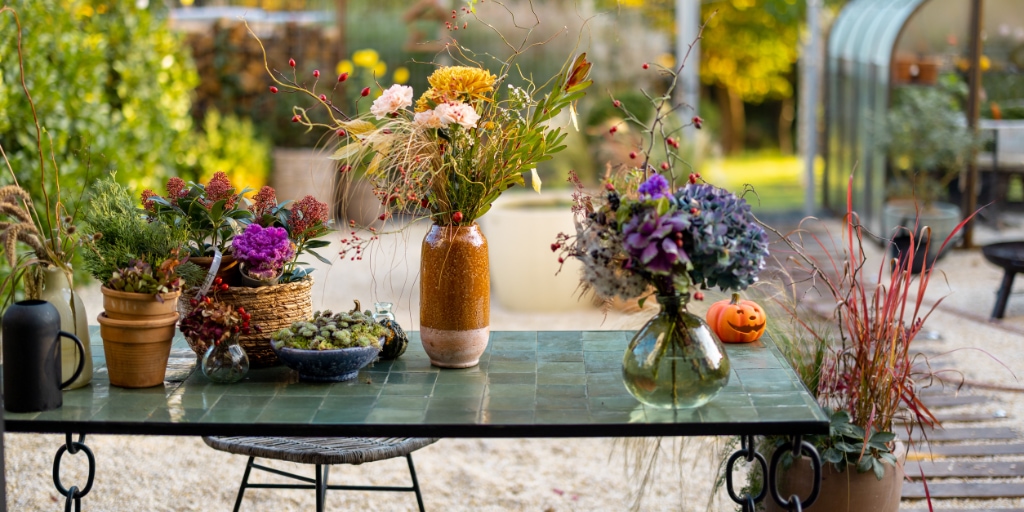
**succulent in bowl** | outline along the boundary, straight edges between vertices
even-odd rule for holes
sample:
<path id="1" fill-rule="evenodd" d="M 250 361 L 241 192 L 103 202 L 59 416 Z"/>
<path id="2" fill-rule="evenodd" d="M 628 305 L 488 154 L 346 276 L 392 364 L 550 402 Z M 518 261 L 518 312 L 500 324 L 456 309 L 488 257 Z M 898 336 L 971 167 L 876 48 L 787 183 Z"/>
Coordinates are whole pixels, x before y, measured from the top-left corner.
<path id="1" fill-rule="evenodd" d="M 289 327 L 273 333 L 271 346 L 285 365 L 299 372 L 301 380 L 329 382 L 350 380 L 356 377 L 359 370 L 374 361 L 380 353 L 382 339 L 387 332 L 387 328 L 375 322 L 370 314 L 359 312 L 358 303 L 354 311 L 335 313 L 329 310 L 317 311 L 311 320 L 295 322 Z"/>

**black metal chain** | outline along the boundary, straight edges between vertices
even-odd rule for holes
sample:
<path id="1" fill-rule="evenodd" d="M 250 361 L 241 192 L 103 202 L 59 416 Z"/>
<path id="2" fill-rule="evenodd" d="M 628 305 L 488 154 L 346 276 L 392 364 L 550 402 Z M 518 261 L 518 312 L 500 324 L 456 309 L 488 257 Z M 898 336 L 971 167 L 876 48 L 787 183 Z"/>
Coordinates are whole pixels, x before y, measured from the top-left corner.
<path id="1" fill-rule="evenodd" d="M 88 494 L 93 484 L 95 473 L 95 458 L 90 449 L 84 444 L 85 434 L 80 434 L 78 441 L 72 441 L 72 433 L 66 433 L 66 443 L 59 448 L 55 456 L 52 473 L 54 484 L 60 494 L 66 497 L 65 512 L 71 512 L 73 501 L 75 512 L 81 512 L 81 498 Z M 88 474 L 86 484 L 81 490 L 76 486 L 65 488 L 62 484 L 60 476 L 60 466 L 62 458 L 65 452 L 75 455 L 81 451 L 86 454 L 88 465 Z"/>
<path id="2" fill-rule="evenodd" d="M 802 440 L 801 435 L 793 436 L 790 444 L 784 444 L 777 447 L 773 454 L 769 468 L 768 482 L 772 498 L 778 505 L 784 509 L 795 512 L 802 512 L 803 509 L 812 505 L 817 498 L 820 490 L 822 466 L 820 457 L 813 445 L 808 442 Z M 790 450 L 796 459 L 802 454 L 810 459 L 814 475 L 811 491 L 805 500 L 801 501 L 795 493 L 787 499 L 782 499 L 778 484 L 778 465 L 787 450 Z"/>
<path id="3" fill-rule="evenodd" d="M 764 499 L 767 492 L 767 484 L 768 466 L 764 457 L 756 451 L 756 446 L 753 435 L 741 436 L 741 448 L 732 454 L 727 461 L 725 469 L 726 485 L 729 497 L 736 503 L 741 505 L 743 512 L 753 512 L 756 503 Z M 736 494 L 733 482 L 733 465 L 742 457 L 749 463 L 755 460 L 760 464 L 762 473 L 762 484 L 760 493 L 756 496 L 752 496 L 748 493 L 741 496 Z"/>

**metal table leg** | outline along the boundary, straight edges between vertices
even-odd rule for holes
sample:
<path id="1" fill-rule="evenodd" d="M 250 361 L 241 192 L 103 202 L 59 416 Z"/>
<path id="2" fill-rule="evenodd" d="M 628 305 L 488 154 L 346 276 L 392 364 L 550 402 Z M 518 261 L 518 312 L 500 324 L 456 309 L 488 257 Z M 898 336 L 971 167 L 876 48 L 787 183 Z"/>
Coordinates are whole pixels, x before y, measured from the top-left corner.
<path id="1" fill-rule="evenodd" d="M 65 496 L 65 512 L 71 512 L 73 503 L 75 512 L 81 512 L 81 498 L 88 494 L 93 484 L 95 473 L 95 458 L 90 449 L 84 444 L 85 434 L 80 434 L 78 441 L 72 441 L 72 433 L 68 432 L 66 436 L 66 443 L 58 449 L 54 459 L 52 475 L 54 484 L 60 494 Z M 60 478 L 60 466 L 62 458 L 65 452 L 74 455 L 80 452 L 85 453 L 88 461 L 88 475 L 85 485 L 80 489 L 76 485 L 65 489 Z"/>

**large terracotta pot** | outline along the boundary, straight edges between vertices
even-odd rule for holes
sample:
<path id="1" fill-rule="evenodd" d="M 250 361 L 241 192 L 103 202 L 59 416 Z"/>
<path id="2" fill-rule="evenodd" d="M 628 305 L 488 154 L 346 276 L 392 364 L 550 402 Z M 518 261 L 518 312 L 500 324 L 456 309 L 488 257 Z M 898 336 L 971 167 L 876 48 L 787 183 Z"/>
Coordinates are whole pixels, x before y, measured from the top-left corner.
<path id="1" fill-rule="evenodd" d="M 854 467 L 842 472 L 837 472 L 831 463 L 823 463 L 821 488 L 817 499 L 812 505 L 804 510 L 810 512 L 898 512 L 904 478 L 904 463 L 902 459 L 895 468 L 886 464 L 883 479 L 879 481 L 873 472 L 858 473 Z M 810 492 L 813 474 L 809 459 L 803 457 L 779 476 L 780 497 L 788 497 L 795 494 L 806 499 Z M 767 512 L 784 512 L 768 494 L 765 500 Z M 897 453 L 904 451 L 897 447 Z"/>
<path id="2" fill-rule="evenodd" d="M 98 317 L 110 383 L 116 386 L 131 388 L 139 388 L 155 386 L 163 383 L 167 364 L 178 318 L 178 312 L 173 312 L 168 315 L 137 320 L 112 319 L 102 312 Z"/>
<path id="3" fill-rule="evenodd" d="M 489 327 L 490 286 L 487 241 L 476 223 L 469 226 L 432 226 L 423 240 L 420 279 L 420 333 L 423 346 L 433 365 L 445 368 L 465 368 L 477 365 L 488 344 Z"/>
<path id="4" fill-rule="evenodd" d="M 177 313 L 177 302 L 182 291 L 160 294 L 159 300 L 156 295 L 118 291 L 110 289 L 104 286 L 102 288 L 104 311 L 109 319 L 134 320 L 149 318 L 163 318 L 172 313 Z"/>

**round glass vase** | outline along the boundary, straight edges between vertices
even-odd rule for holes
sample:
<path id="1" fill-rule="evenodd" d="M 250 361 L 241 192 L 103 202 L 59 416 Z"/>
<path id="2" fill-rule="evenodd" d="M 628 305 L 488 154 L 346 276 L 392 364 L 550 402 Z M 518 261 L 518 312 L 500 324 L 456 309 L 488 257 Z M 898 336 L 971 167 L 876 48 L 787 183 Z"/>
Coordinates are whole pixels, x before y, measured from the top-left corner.
<path id="1" fill-rule="evenodd" d="M 702 318 L 687 311 L 688 295 L 657 296 L 661 310 L 638 331 L 629 344 L 623 359 L 622 373 L 625 386 L 632 395 L 644 404 L 658 408 L 693 408 L 702 406 L 716 396 L 729 380 L 730 365 L 722 344 L 706 322 Z"/>
<path id="2" fill-rule="evenodd" d="M 203 374 L 211 381 L 217 383 L 233 383 L 242 379 L 249 370 L 249 361 L 244 349 L 239 343 L 237 334 L 233 334 L 219 343 L 211 344 L 202 357 L 201 366 Z"/>

